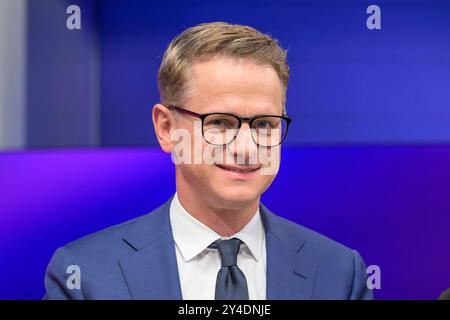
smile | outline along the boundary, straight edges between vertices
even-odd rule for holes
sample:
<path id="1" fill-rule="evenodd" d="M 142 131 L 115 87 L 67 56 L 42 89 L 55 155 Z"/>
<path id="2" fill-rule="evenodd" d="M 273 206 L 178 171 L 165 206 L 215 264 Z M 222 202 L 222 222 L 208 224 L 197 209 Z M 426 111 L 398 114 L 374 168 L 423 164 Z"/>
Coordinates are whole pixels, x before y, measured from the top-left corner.
<path id="1" fill-rule="evenodd" d="M 233 172 L 246 174 L 253 173 L 260 169 L 260 166 L 253 165 L 251 166 L 239 166 L 221 165 L 217 164 L 215 165 L 222 169 L 228 171 Z"/>

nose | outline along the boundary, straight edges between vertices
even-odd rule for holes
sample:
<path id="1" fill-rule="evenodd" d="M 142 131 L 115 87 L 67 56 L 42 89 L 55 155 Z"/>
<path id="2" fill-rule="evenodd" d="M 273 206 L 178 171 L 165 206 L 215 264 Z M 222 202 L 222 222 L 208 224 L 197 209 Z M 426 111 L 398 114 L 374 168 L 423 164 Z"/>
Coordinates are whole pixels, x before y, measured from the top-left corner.
<path id="1" fill-rule="evenodd" d="M 257 155 L 258 147 L 254 141 L 252 137 L 251 129 L 248 123 L 243 123 L 241 127 L 230 148 L 233 156 L 237 164 L 246 165 L 254 164 L 258 163 Z"/>

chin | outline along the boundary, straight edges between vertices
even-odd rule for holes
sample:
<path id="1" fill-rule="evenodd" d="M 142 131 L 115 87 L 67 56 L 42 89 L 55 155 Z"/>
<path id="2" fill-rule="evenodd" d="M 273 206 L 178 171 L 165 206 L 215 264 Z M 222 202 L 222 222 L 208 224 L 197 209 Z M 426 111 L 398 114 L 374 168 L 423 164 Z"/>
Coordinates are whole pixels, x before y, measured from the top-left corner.
<path id="1" fill-rule="evenodd" d="M 220 189 L 217 193 L 217 197 L 225 204 L 229 204 L 230 205 L 235 204 L 248 203 L 254 201 L 260 197 L 260 193 L 259 193 L 253 188 L 248 186 L 244 188 L 235 187 L 225 188 Z"/>

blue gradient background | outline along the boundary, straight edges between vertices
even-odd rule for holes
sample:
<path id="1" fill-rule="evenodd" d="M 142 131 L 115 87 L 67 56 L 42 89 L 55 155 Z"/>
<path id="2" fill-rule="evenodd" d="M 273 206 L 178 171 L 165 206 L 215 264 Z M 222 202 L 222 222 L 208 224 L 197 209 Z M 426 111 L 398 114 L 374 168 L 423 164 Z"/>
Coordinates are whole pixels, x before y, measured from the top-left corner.
<path id="1" fill-rule="evenodd" d="M 373 2 L 363 1 L 305 1 L 283 0 L 243 1 L 188 1 L 162 2 L 105 0 L 99 11 L 101 51 L 102 145 L 146 145 L 155 141 L 148 109 L 150 104 L 159 99 L 156 82 L 156 76 L 162 54 L 173 36 L 189 26 L 208 21 L 225 21 L 250 25 L 277 38 L 288 50 L 288 60 L 291 66 L 291 76 L 287 97 L 287 111 L 296 120 L 290 130 L 288 144 L 331 144 L 450 143 L 450 1 L 376 1 L 382 10 L 382 29 L 374 31 L 366 29 L 366 7 Z"/>
<path id="2" fill-rule="evenodd" d="M 289 50 L 292 78 L 288 92 L 288 112 L 294 119 L 283 153 L 281 170 L 275 182 L 263 196 L 263 202 L 276 213 L 311 228 L 361 252 L 367 264 L 380 265 L 382 273 L 381 288 L 374 295 L 380 299 L 434 299 L 450 285 L 450 14 L 450 1 L 377 1 L 382 9 L 382 31 L 370 31 L 365 28 L 367 1 L 147 1 L 80 1 L 53 0 L 45 2 L 30 0 L 27 89 L 27 146 L 45 149 L 0 153 L 0 299 L 40 299 L 44 293 L 43 279 L 46 266 L 56 248 L 85 235 L 149 212 L 165 201 L 174 193 L 174 168 L 169 156 L 156 147 L 150 113 L 152 104 L 158 101 L 156 75 L 162 54 L 173 36 L 187 27 L 201 22 L 220 20 L 251 25 L 278 38 Z M 65 9 L 69 4 L 80 4 L 83 14 L 83 33 L 63 33 L 57 26 L 66 20 Z M 99 69 L 97 128 L 93 126 L 89 106 L 92 101 L 92 63 Z M 90 48 L 93 42 L 99 45 L 99 60 L 92 59 Z M 74 149 L 50 149 L 50 147 L 78 146 Z"/>

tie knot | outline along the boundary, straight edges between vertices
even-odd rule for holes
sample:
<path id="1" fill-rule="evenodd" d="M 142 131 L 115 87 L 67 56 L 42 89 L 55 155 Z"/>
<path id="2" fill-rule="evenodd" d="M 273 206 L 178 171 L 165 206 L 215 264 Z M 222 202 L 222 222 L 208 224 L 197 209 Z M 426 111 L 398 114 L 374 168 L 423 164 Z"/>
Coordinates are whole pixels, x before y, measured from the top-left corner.
<path id="1" fill-rule="evenodd" d="M 240 248 L 241 240 L 236 238 L 233 238 L 228 240 L 218 240 L 212 243 L 208 248 L 213 248 L 218 250 L 221 258 L 222 267 L 237 266 L 237 256 Z"/>

